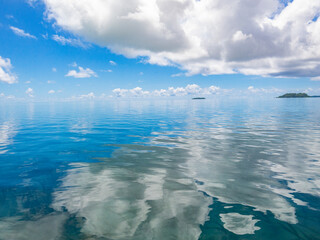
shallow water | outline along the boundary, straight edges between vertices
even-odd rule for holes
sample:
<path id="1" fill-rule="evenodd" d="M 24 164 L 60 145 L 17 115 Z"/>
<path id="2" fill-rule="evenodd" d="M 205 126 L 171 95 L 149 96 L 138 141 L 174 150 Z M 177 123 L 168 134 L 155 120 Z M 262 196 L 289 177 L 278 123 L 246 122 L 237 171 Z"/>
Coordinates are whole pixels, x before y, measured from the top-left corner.
<path id="1" fill-rule="evenodd" d="M 45 239 L 106 239 L 137 240 L 152 239 L 157 240 L 172 239 L 191 240 L 202 239 L 320 239 L 320 99 L 224 100 L 220 99 L 193 100 L 122 101 L 79 103 L 56 103 L 0 104 L 0 240 Z"/>

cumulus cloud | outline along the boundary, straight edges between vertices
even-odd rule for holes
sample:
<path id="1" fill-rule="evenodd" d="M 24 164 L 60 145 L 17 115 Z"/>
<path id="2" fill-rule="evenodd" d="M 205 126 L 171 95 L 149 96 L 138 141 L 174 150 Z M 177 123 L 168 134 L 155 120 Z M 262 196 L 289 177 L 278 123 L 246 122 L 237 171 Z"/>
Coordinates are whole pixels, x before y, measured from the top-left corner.
<path id="1" fill-rule="evenodd" d="M 134 88 L 130 90 L 129 89 L 130 94 L 135 97 L 143 96 L 147 96 L 151 93 L 148 91 L 143 91 L 142 88 L 138 87 Z"/>
<path id="2" fill-rule="evenodd" d="M 67 38 L 63 36 L 55 35 L 54 36 L 53 34 L 52 39 L 60 44 L 65 46 L 66 45 L 74 46 L 75 47 L 88 48 L 89 46 L 90 45 L 86 44 L 79 39 L 71 38 Z"/>
<path id="3" fill-rule="evenodd" d="M 77 96 L 73 96 L 72 99 L 73 100 L 92 100 L 96 98 L 95 94 L 92 92 L 90 92 L 90 93 Z"/>
<path id="4" fill-rule="evenodd" d="M 140 97 L 147 96 L 151 93 L 147 91 L 143 91 L 142 88 L 138 87 L 135 88 L 131 89 L 125 89 L 117 88 L 112 91 L 115 96 L 118 97 Z"/>
<path id="5" fill-rule="evenodd" d="M 37 39 L 37 37 L 35 37 L 35 36 L 25 32 L 24 30 L 11 26 L 10 27 L 10 28 L 16 35 L 27 38 Z"/>
<path id="6" fill-rule="evenodd" d="M 92 92 L 89 93 L 84 95 L 79 96 L 82 98 L 89 98 L 90 99 L 95 98 L 95 94 Z"/>
<path id="7" fill-rule="evenodd" d="M 127 89 L 116 88 L 115 90 L 114 88 L 113 92 L 112 90 L 113 94 L 115 94 L 116 97 L 125 97 L 128 91 Z"/>
<path id="8" fill-rule="evenodd" d="M 119 97 L 163 97 L 176 96 L 197 95 L 206 95 L 215 94 L 221 91 L 222 90 L 218 87 L 214 86 L 210 86 L 209 88 L 202 88 L 199 86 L 195 84 L 190 84 L 185 87 L 176 87 L 178 88 L 171 87 L 167 88 L 169 89 L 164 89 L 149 91 L 144 91 L 142 88 L 138 87 L 131 89 L 123 89 L 117 88 L 113 90 L 113 92 L 114 96 Z"/>
<path id="9" fill-rule="evenodd" d="M 253 87 L 254 86 L 249 86 L 248 89 L 250 92 L 256 92 L 258 90 Z"/>
<path id="10" fill-rule="evenodd" d="M 274 88 L 256 88 L 253 86 L 249 86 L 247 90 L 251 93 L 258 93 L 267 94 L 278 93 L 282 93 L 284 90 L 276 88 L 272 87 Z"/>
<path id="11" fill-rule="evenodd" d="M 176 97 L 191 96 L 206 96 L 219 95 L 236 97 L 251 96 L 267 96 L 271 95 L 276 96 L 283 93 L 288 91 L 299 92 L 305 92 L 307 91 L 315 93 L 319 92 L 319 89 L 306 89 L 308 90 L 300 89 L 291 90 L 279 89 L 274 87 L 268 88 L 257 88 L 253 86 L 249 86 L 246 90 L 228 89 L 223 89 L 217 86 L 213 85 L 209 87 L 201 87 L 196 84 L 190 84 L 184 87 L 170 87 L 166 89 L 157 89 L 148 91 L 144 90 L 140 87 L 128 89 L 117 88 L 113 90 L 113 97 L 125 98 L 140 97 L 171 97 L 178 96 Z"/>
<path id="12" fill-rule="evenodd" d="M 32 88 L 28 88 L 25 93 L 30 97 L 34 97 L 34 92 Z"/>
<path id="13" fill-rule="evenodd" d="M 49 89 L 48 94 L 54 94 L 55 92 L 55 90 L 50 90 Z"/>
<path id="14" fill-rule="evenodd" d="M 11 69 L 12 67 L 10 59 L 6 58 L 2 58 L 0 55 L 0 81 L 2 81 L 10 84 L 18 82 L 17 81 L 17 76 L 15 74 L 11 73 Z"/>
<path id="15" fill-rule="evenodd" d="M 109 61 L 110 65 L 114 65 L 113 66 L 117 65 L 117 63 L 111 60 Z"/>
<path id="16" fill-rule="evenodd" d="M 109 48 L 114 52 L 132 58 L 141 56 L 146 57 L 147 62 L 160 65 L 174 65 L 186 70 L 188 74 L 223 74 L 240 73 L 248 75 L 256 75 L 280 77 L 320 77 L 320 19 L 316 17 L 320 14 L 320 1 L 310 0 L 294 0 L 286 4 L 278 0 L 258 0 L 254 1 L 224 0 L 197 1 L 191 0 L 160 0 L 156 1 L 144 0 L 134 0 L 129 2 L 125 0 L 112 1 L 90 0 L 44 0 L 47 10 L 48 17 L 65 30 L 82 37 L 87 41 Z"/>
<path id="17" fill-rule="evenodd" d="M 70 70 L 65 76 L 69 77 L 80 78 L 84 78 L 97 77 L 97 75 L 94 71 L 89 68 L 87 68 L 85 69 L 79 66 L 79 68 L 78 66 L 79 71 L 74 70 Z"/>

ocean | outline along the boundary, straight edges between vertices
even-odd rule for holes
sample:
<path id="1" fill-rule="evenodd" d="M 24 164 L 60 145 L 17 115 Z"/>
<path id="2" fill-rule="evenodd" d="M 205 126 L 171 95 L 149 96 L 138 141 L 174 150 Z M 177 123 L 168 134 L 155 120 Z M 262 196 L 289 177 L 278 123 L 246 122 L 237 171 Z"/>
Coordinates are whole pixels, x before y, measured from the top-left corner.
<path id="1" fill-rule="evenodd" d="M 218 97 L 204 100 L 178 99 L 142 99 L 99 101 L 94 102 L 0 103 L 0 240 L 100 239 L 149 240 L 279 239 L 320 239 L 320 99 L 227 99 Z"/>

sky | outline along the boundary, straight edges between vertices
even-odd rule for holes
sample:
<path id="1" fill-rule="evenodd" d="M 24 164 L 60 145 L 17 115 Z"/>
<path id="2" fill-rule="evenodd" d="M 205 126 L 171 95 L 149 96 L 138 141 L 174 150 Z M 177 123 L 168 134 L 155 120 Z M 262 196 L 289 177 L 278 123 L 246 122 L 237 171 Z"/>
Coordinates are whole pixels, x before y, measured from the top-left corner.
<path id="1" fill-rule="evenodd" d="M 312 95 L 320 95 L 320 5 L 320 1 L 312 0 L 241 0 L 116 0 L 0 0 L 0 101 L 31 100 L 64 100 L 157 97 L 224 96 L 256 96 L 260 95 L 277 96 L 286 92 L 306 92 Z"/>

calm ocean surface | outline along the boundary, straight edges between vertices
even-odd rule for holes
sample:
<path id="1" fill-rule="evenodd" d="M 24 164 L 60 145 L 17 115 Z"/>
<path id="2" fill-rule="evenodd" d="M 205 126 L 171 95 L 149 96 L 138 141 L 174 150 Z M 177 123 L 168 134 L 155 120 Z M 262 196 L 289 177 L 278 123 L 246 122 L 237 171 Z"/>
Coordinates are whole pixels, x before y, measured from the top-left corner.
<path id="1" fill-rule="evenodd" d="M 0 240 L 13 240 L 92 239 L 149 240 L 276 239 L 320 239 L 320 99 L 289 99 L 239 100 L 207 99 L 203 100 L 146 100 L 74 103 L 0 103 Z"/>

